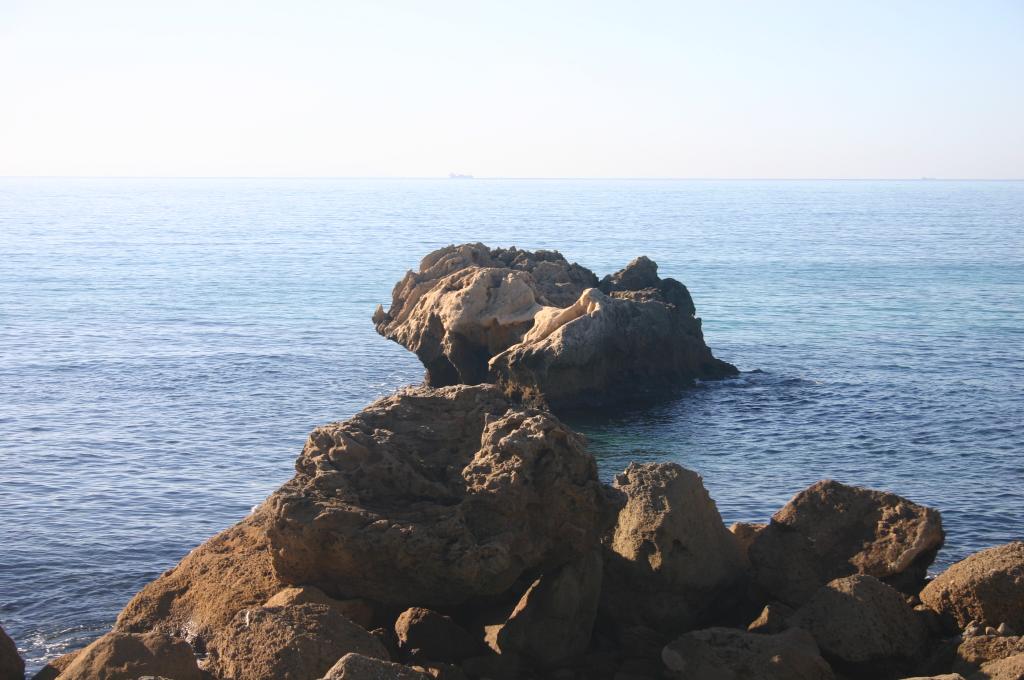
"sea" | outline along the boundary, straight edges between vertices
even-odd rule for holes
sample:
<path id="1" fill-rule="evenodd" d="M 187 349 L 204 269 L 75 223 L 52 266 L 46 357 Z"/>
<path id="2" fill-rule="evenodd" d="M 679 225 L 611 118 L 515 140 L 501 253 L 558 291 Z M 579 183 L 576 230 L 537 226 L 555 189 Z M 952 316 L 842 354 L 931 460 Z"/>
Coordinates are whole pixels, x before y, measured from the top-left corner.
<path id="1" fill-rule="evenodd" d="M 736 379 L 703 383 L 659 404 L 572 416 L 569 423 L 586 434 L 605 481 L 634 461 L 674 461 L 700 472 L 725 521 L 765 521 L 800 489 L 824 477 L 891 491 L 941 510 L 947 537 L 934 571 L 980 549 L 1024 537 L 1024 182 L 938 181 L 490 180 L 2 178 L 0 182 L 0 624 L 16 641 L 31 670 L 105 632 L 131 596 L 209 536 L 239 520 L 289 477 L 308 432 L 318 424 L 345 419 L 379 396 L 422 379 L 422 368 L 411 352 L 375 334 L 370 316 L 405 272 L 438 246 L 467 242 L 559 251 L 603 276 L 644 254 L 690 289 L 712 351 L 742 369 Z"/>

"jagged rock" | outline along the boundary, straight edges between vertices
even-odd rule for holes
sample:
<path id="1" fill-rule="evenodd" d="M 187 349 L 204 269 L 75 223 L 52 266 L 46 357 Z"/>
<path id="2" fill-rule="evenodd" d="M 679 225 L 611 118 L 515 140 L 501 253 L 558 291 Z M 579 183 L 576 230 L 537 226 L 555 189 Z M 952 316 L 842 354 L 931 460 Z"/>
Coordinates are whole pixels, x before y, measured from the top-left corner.
<path id="1" fill-rule="evenodd" d="M 332 666 L 322 680 L 431 680 L 431 675 L 406 666 L 352 652 L 345 655 Z"/>
<path id="2" fill-rule="evenodd" d="M 779 634 L 769 635 L 751 633 L 729 628 L 710 628 L 685 634 L 665 647 L 662 653 L 662 659 L 669 672 L 669 677 L 687 680 L 833 680 L 834 676 L 829 664 L 821 657 L 813 637 L 804 630 L 791 629 Z"/>
<path id="3" fill-rule="evenodd" d="M 72 652 L 67 653 L 49 661 L 33 676 L 31 680 L 53 680 L 59 676 L 77 657 L 83 650 L 79 649 Z"/>
<path id="4" fill-rule="evenodd" d="M 427 368 L 426 385 L 478 384 L 487 380 L 489 358 L 517 342 L 532 325 L 533 317 L 542 306 L 565 307 L 575 301 L 586 288 L 596 286 L 598 281 L 592 272 L 576 264 L 570 264 L 561 254 L 551 251 L 528 252 L 513 248 L 492 250 L 481 243 L 445 247 L 427 255 L 420 264 L 419 272 L 409 272 L 393 289 L 391 310 L 378 309 L 373 318 L 377 331 L 414 352 Z"/>
<path id="5" fill-rule="evenodd" d="M 764 523 L 758 523 L 736 522 L 729 526 L 729 530 L 736 538 L 738 544 L 745 569 L 751 569 L 751 564 L 749 554 L 750 548 L 756 538 L 769 525 Z"/>
<path id="6" fill-rule="evenodd" d="M 269 599 L 263 606 L 268 608 L 310 603 L 328 605 L 350 620 L 368 630 L 372 627 L 375 617 L 375 609 L 373 604 L 367 600 L 358 598 L 346 600 L 339 600 L 329 597 L 321 589 L 311 586 L 286 587 Z"/>
<path id="7" fill-rule="evenodd" d="M 763 599 L 775 599 L 793 606 L 801 605 L 822 585 L 836 578 L 860 573 L 873 576 L 901 590 L 913 591 L 922 584 L 928 567 L 944 541 L 940 513 L 891 493 L 850 486 L 826 479 L 802 491 L 773 516 L 770 525 L 756 536 L 749 549 L 754 586 Z"/>
<path id="8" fill-rule="evenodd" d="M 503 625 L 494 634 L 497 651 L 517 653 L 539 667 L 551 667 L 580 654 L 586 650 L 596 616 L 601 589 L 602 571 L 602 559 L 599 551 L 595 550 L 589 554 L 554 571 L 542 575 L 531 584 Z"/>
<path id="9" fill-rule="evenodd" d="M 952 670 L 965 675 L 970 675 L 979 671 L 984 664 L 1018 655 L 1024 654 L 1024 637 L 1018 636 L 976 636 L 964 638 L 957 648 Z"/>
<path id="10" fill-rule="evenodd" d="M 982 625 L 995 626 L 1005 622 L 1011 629 L 1024 630 L 1024 542 L 1018 541 L 978 552 L 951 566 L 927 585 L 920 594 L 922 602 L 939 613 L 951 618 L 962 628 L 973 619 Z"/>
<path id="11" fill-rule="evenodd" d="M 298 475 L 267 501 L 275 518 L 270 533 L 278 576 L 287 582 L 316 585 L 333 597 L 364 597 L 398 608 L 414 603 L 436 609 L 457 605 L 474 597 L 502 594 L 523 574 L 557 567 L 588 552 L 597 542 L 601 527 L 603 498 L 594 460 L 585 450 L 583 440 L 548 413 L 511 406 L 495 387 L 408 388 L 378 401 L 348 421 L 315 429 L 296 465 Z"/>
<path id="12" fill-rule="evenodd" d="M 268 598 L 282 589 L 283 585 L 274 575 L 269 547 L 265 535 L 266 515 L 262 506 L 245 520 L 215 536 L 189 554 L 177 565 L 143 588 L 128 604 L 119 616 L 114 627 L 115 631 L 140 633 L 152 630 L 160 630 L 170 635 L 183 638 L 199 651 L 204 651 L 207 638 L 230 622 L 239 610 L 261 606 Z"/>
<path id="13" fill-rule="evenodd" d="M 682 313 L 692 316 L 696 311 L 689 292 L 683 284 L 672 278 L 662 279 L 657 274 L 658 265 L 644 255 L 632 260 L 624 269 L 603 278 L 599 285 L 599 289 L 606 294 L 614 296 L 614 293 L 650 290 L 657 291 L 659 298 L 677 307 Z"/>
<path id="14" fill-rule="evenodd" d="M 25 665 L 18 652 L 17 647 L 13 640 L 6 633 L 0 626 L 0 679 L 5 680 L 19 680 L 23 678 Z"/>
<path id="15" fill-rule="evenodd" d="M 838 669 L 848 669 L 881 677 L 897 671 L 909 671 L 910 663 L 922 656 L 927 639 L 926 632 L 899 592 L 871 576 L 855 575 L 834 580 L 822 588 L 788 620 L 789 625 L 807 630 L 813 635 L 824 656 Z"/>
<path id="16" fill-rule="evenodd" d="M 495 381 L 508 394 L 528 402 L 559 408 L 602 405 L 649 395 L 656 395 L 693 382 L 696 378 L 719 378 L 737 373 L 735 367 L 713 357 L 703 338 L 700 320 L 664 299 L 657 289 L 613 293 L 609 296 L 594 288 L 585 290 L 575 303 L 565 309 L 546 307 L 537 312 L 533 325 L 520 342 L 490 359 L 490 369 Z"/>
<path id="17" fill-rule="evenodd" d="M 163 676 L 180 680 L 202 680 L 203 676 L 197 665 L 192 648 L 184 641 L 154 631 L 144 634 L 108 633 L 84 648 L 59 675 L 59 680 L 134 680 L 140 676 L 149 675 Z"/>
<path id="18" fill-rule="evenodd" d="M 613 486 L 627 498 L 605 548 L 605 580 L 602 592 L 602 608 L 610 619 L 621 625 L 643 624 L 673 634 L 692 628 L 703 620 L 711 606 L 724 607 L 722 599 L 744 576 L 741 551 L 733 534 L 726 529 L 715 504 L 708 494 L 699 475 L 674 463 L 631 464 L 615 481 Z"/>
<path id="19" fill-rule="evenodd" d="M 983 664 L 978 672 L 970 676 L 969 680 L 1024 680 L 1024 653 Z"/>
<path id="20" fill-rule="evenodd" d="M 486 649 L 478 639 L 448 617 L 428 609 L 415 607 L 406 610 L 397 619 L 394 627 L 400 652 L 404 657 L 447 662 L 457 662 L 469 657 L 484 653 Z"/>
<path id="21" fill-rule="evenodd" d="M 793 609 L 782 603 L 768 603 L 764 608 L 759 616 L 746 627 L 749 632 L 766 633 L 772 634 L 781 632 L 788 627 L 788 619 L 795 613 Z"/>
<path id="22" fill-rule="evenodd" d="M 329 606 L 321 604 L 300 604 L 268 608 L 260 607 L 239 611 L 229 624 L 211 639 L 205 668 L 217 677 L 250 680 L 273 680 L 284 678 L 291 680 L 315 680 L 325 674 L 339 658 L 350 652 L 385 660 L 388 655 L 383 646 L 366 631 Z"/>

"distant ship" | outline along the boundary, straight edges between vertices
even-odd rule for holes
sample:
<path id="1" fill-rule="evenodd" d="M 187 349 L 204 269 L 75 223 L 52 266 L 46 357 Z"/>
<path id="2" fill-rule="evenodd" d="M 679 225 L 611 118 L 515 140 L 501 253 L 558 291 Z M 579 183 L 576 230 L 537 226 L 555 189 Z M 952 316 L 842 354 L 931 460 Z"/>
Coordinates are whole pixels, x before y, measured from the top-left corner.
<path id="1" fill-rule="evenodd" d="M 473 175 L 468 174 L 449 173 L 449 179 L 474 179 Z"/>

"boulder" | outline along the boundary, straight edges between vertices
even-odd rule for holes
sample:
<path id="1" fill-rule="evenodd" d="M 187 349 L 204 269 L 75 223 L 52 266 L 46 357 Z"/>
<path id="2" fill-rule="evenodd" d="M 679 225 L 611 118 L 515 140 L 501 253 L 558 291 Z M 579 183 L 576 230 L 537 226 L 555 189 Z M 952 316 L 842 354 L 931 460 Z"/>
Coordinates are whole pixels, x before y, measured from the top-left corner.
<path id="1" fill-rule="evenodd" d="M 556 570 L 543 574 L 533 582 L 522 596 L 504 624 L 494 634 L 495 645 L 500 653 L 516 653 L 541 668 L 552 667 L 583 653 L 588 645 L 597 612 L 602 580 L 602 561 L 600 551 L 594 550 L 589 554 Z"/>
<path id="2" fill-rule="evenodd" d="M 1024 542 L 1018 541 L 978 552 L 951 566 L 927 585 L 920 594 L 921 601 L 932 609 L 953 620 L 962 628 L 974 619 L 983 626 L 996 627 L 1004 623 L 1012 630 L 1024 631 Z"/>
<path id="3" fill-rule="evenodd" d="M 714 357 L 704 342 L 700 320 L 670 302 L 655 288 L 606 294 L 595 288 L 584 291 L 577 301 L 567 308 L 546 307 L 537 312 L 533 325 L 520 342 L 492 358 L 489 365 L 494 380 L 509 395 L 524 401 L 557 409 L 604 405 L 668 393 L 699 378 L 720 378 L 738 373 L 735 367 Z"/>
<path id="4" fill-rule="evenodd" d="M 203 676 L 197 664 L 192 648 L 185 642 L 156 631 L 143 634 L 134 634 L 111 632 L 99 638 L 82 650 L 58 676 L 60 680 L 134 680 L 140 676 L 150 675 L 167 677 L 176 680 L 202 680 Z"/>
<path id="5" fill-rule="evenodd" d="M 764 608 L 758 617 L 751 622 L 747 627 L 748 632 L 767 633 L 778 633 L 788 628 L 788 618 L 793 615 L 794 610 L 786 605 L 781 603 L 768 603 Z"/>
<path id="6" fill-rule="evenodd" d="M 685 634 L 665 647 L 662 653 L 662 659 L 668 671 L 668 677 L 689 680 L 833 680 L 834 676 L 829 664 L 820 656 L 814 638 L 805 631 L 796 628 L 772 635 L 755 634 L 729 628 L 710 628 Z"/>
<path id="7" fill-rule="evenodd" d="M 322 680 L 431 680 L 431 675 L 406 666 L 352 652 L 340 658 L 326 673 Z"/>
<path id="8" fill-rule="evenodd" d="M 587 288 L 598 284 L 592 272 L 576 264 L 570 264 L 561 254 L 551 251 L 528 252 L 516 248 L 496 249 L 477 243 L 448 247 L 432 252 L 423 259 L 417 272 L 410 272 L 394 287 L 391 308 L 386 312 L 380 306 L 372 317 L 377 331 L 414 352 L 427 369 L 425 383 L 435 387 L 462 383 L 473 385 L 487 380 L 489 358 L 517 342 L 532 325 L 534 316 L 542 306 L 566 307 Z"/>
<path id="9" fill-rule="evenodd" d="M 751 564 L 749 554 L 750 548 L 754 541 L 768 525 L 764 523 L 758 523 L 736 522 L 729 526 L 729 530 L 736 538 L 738 544 L 745 569 L 751 569 Z"/>
<path id="10" fill-rule="evenodd" d="M 5 680 L 20 680 L 24 675 L 25 664 L 17 650 L 17 646 L 0 626 L 0 679 Z"/>
<path id="11" fill-rule="evenodd" d="M 209 643 L 209 653 L 205 668 L 216 677 L 251 680 L 315 680 L 321 677 L 344 655 L 353 652 L 376 658 L 387 659 L 387 652 L 381 644 L 366 631 L 329 606 L 321 604 L 300 604 L 278 607 L 245 609 L 239 612 Z"/>
<path id="12" fill-rule="evenodd" d="M 788 619 L 789 625 L 809 631 L 814 637 L 823 654 L 837 669 L 877 677 L 890 676 L 896 672 L 909 670 L 911 665 L 923 655 L 927 638 L 926 631 L 900 593 L 872 576 L 855 575 L 834 580 L 818 590 L 812 598 Z"/>
<path id="13" fill-rule="evenodd" d="M 846 485 L 826 479 L 802 491 L 774 515 L 769 526 L 758 533 L 749 548 L 754 589 L 763 600 L 777 600 L 796 607 L 808 600 L 820 586 L 834 579 L 855 574 L 871 575 L 905 592 L 915 592 L 923 582 L 927 569 L 945 539 L 938 511 L 914 503 L 895 494 Z"/>
<path id="14" fill-rule="evenodd" d="M 979 671 L 983 665 L 995 661 L 1024 654 L 1024 636 L 992 636 L 982 635 L 980 636 L 965 637 L 957 648 L 953 666 L 953 670 L 965 675 L 970 675 Z"/>
<path id="15" fill-rule="evenodd" d="M 631 464 L 615 479 L 614 486 L 626 499 L 613 530 L 606 541 L 604 586 L 602 592 L 602 608 L 617 625 L 646 625 L 670 634 L 677 634 L 704 621 L 712 607 L 722 610 L 726 602 L 722 599 L 744 579 L 742 555 L 735 537 L 724 525 L 715 504 L 704 487 L 700 475 L 673 463 Z"/>
<path id="16" fill-rule="evenodd" d="M 83 650 L 79 649 L 60 656 L 47 662 L 36 674 L 32 676 L 32 680 L 53 680 L 59 676 L 77 657 Z"/>
<path id="17" fill-rule="evenodd" d="M 1024 680 L 1024 653 L 983 664 L 978 672 L 970 676 L 969 680 Z"/>
<path id="18" fill-rule="evenodd" d="M 184 639 L 201 652 L 205 650 L 206 640 L 229 623 L 240 610 L 259 606 L 284 587 L 273 572 L 271 555 L 265 533 L 266 515 L 262 506 L 245 520 L 215 536 L 189 554 L 175 567 L 167 571 L 136 594 L 120 614 L 114 628 L 118 632 L 139 633 L 156 630 Z"/>
<path id="19" fill-rule="evenodd" d="M 362 597 L 402 609 L 412 603 L 441 610 L 474 598 L 502 594 L 526 572 L 540 573 L 582 556 L 596 544 L 602 528 L 603 494 L 593 457 L 585 450 L 584 440 L 548 413 L 512 406 L 494 386 L 455 386 L 444 388 L 408 388 L 372 404 L 350 420 L 314 429 L 296 466 L 298 475 L 266 501 L 274 517 L 269 532 L 277 575 L 287 583 L 315 585 L 336 598 Z"/>
<path id="20" fill-rule="evenodd" d="M 404 658 L 449 662 L 457 662 L 469 657 L 484 653 L 486 649 L 482 642 L 448 617 L 428 609 L 415 607 L 405 610 L 397 619 L 394 627 L 399 649 Z"/>
<path id="21" fill-rule="evenodd" d="M 328 605 L 347 618 L 365 629 L 370 630 L 376 617 L 374 605 L 369 601 L 362 599 L 337 600 L 328 596 L 321 589 L 311 586 L 286 587 L 269 599 L 263 606 L 267 608 L 310 603 Z"/>

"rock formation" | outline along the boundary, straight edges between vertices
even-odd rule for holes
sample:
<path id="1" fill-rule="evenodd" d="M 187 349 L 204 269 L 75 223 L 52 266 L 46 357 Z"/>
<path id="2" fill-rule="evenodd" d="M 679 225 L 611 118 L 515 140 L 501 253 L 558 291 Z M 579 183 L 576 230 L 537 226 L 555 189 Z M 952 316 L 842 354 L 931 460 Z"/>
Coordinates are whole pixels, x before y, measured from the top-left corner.
<path id="1" fill-rule="evenodd" d="M 0 679 L 9 679 L 22 678 L 24 674 L 24 662 L 21 658 L 18 652 L 17 647 L 13 641 L 1 627 L 0 630 Z"/>
<path id="2" fill-rule="evenodd" d="M 890 493 L 849 486 L 827 479 L 799 493 L 773 516 L 769 526 L 757 533 L 749 548 L 754 586 L 761 597 L 795 606 L 803 604 L 823 585 L 836 578 L 856 574 L 867 574 L 907 592 L 916 592 L 923 583 L 927 568 L 944 542 L 940 513 Z"/>
<path id="3" fill-rule="evenodd" d="M 832 680 L 835 677 L 829 665 L 819 654 L 814 638 L 804 630 L 794 629 L 775 635 L 761 635 L 728 628 L 711 628 L 686 634 L 665 647 L 662 657 L 670 677 L 685 680 Z"/>
<path id="4" fill-rule="evenodd" d="M 109 633 L 101 637 L 82 650 L 58 677 L 62 680 L 133 680 L 144 675 L 163 676 L 180 680 L 203 680 L 191 647 L 183 641 L 168 636 L 156 631 L 141 634 Z"/>
<path id="5" fill-rule="evenodd" d="M 996 627 L 1005 622 L 1014 631 L 1024 632 L 1024 542 L 1018 541 L 979 552 L 953 565 L 927 585 L 921 593 L 921 601 L 934 610 L 950 618 L 962 629 L 973 620 L 984 626 Z"/>
<path id="6" fill-rule="evenodd" d="M 496 382 L 510 395 L 534 404 L 558 408 L 610 403 L 671 390 L 699 378 L 718 378 L 737 373 L 735 367 L 714 358 L 705 344 L 689 291 L 678 281 L 658 278 L 656 264 L 644 256 L 635 260 L 624 269 L 598 282 L 594 274 L 554 252 L 490 249 L 480 243 L 446 247 L 425 257 L 418 272 L 410 272 L 395 287 L 390 311 L 378 308 L 373 318 L 378 332 L 415 352 L 427 369 L 426 384 L 434 386 Z"/>

